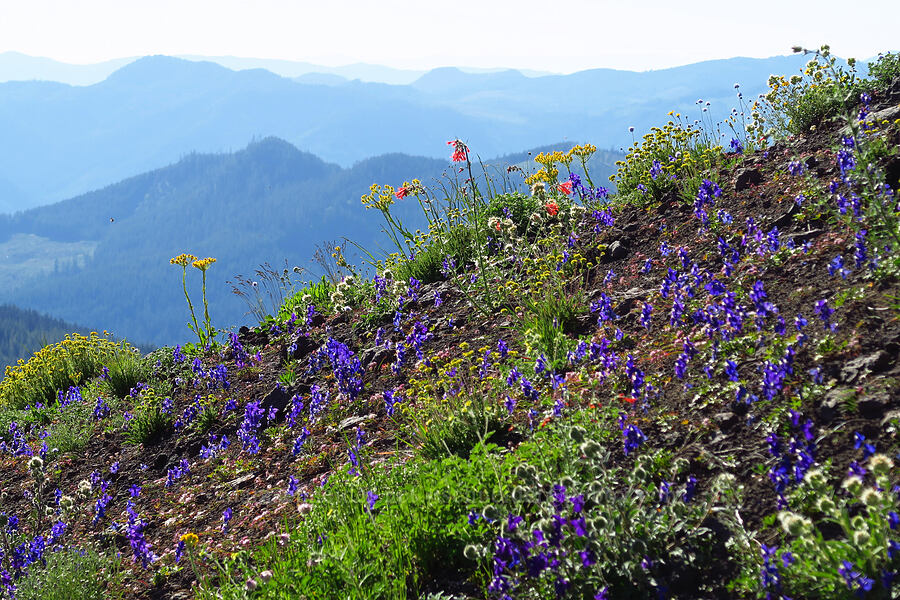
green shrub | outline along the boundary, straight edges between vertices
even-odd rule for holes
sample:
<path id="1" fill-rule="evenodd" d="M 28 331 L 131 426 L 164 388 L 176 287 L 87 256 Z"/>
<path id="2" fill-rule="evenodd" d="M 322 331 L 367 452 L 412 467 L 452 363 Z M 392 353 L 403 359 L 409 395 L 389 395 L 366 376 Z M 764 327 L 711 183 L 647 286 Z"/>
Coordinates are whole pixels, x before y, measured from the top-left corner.
<path id="1" fill-rule="evenodd" d="M 475 254 L 475 233 L 469 224 L 461 223 L 449 227 L 444 231 L 431 234 L 427 241 L 423 241 L 416 247 L 417 251 L 412 260 L 400 261 L 396 268 L 400 281 L 408 281 L 411 276 L 423 283 L 428 283 L 443 280 L 445 272 L 444 263 L 445 259 L 449 259 L 457 265 L 462 265 L 472 261 Z"/>
<path id="2" fill-rule="evenodd" d="M 868 73 L 873 85 L 877 89 L 886 89 L 900 74 L 900 53 L 888 53 L 879 55 L 876 61 L 868 63 Z"/>
<path id="3" fill-rule="evenodd" d="M 15 599 L 20 600 L 104 600 L 124 597 L 123 582 L 124 577 L 121 560 L 115 552 L 99 553 L 90 547 L 83 550 L 72 547 L 67 547 L 58 551 L 45 553 L 46 565 L 37 564 L 30 566 L 28 575 L 16 581 Z"/>
<path id="4" fill-rule="evenodd" d="M 685 199 L 693 200 L 703 178 L 716 171 L 722 158 L 722 147 L 711 140 L 709 134 L 701 126 L 687 123 L 680 114 L 669 112 L 673 118 L 662 127 L 652 127 L 651 132 L 645 135 L 640 143 L 636 142 L 630 147 L 623 161 L 617 161 L 618 171 L 611 179 L 616 185 L 620 197 L 644 205 L 659 201 L 671 193 Z"/>
<path id="5" fill-rule="evenodd" d="M 609 598 L 650 598 L 663 588 L 675 595 L 686 594 L 704 598 L 712 592 L 697 575 L 719 562 L 721 550 L 705 521 L 714 509 L 727 516 L 727 507 L 735 507 L 737 499 L 732 477 L 721 477 L 713 482 L 710 490 L 700 494 L 686 472 L 687 463 L 660 452 L 638 456 L 632 466 L 615 466 L 607 449 L 595 439 L 608 431 L 609 424 L 599 427 L 588 422 L 583 427 L 566 424 L 539 434 L 535 440 L 522 445 L 513 457 L 514 488 L 478 511 L 489 521 L 492 534 L 488 542 L 466 547 L 466 557 L 480 560 L 485 570 L 492 569 L 488 580 L 492 589 L 502 589 L 511 596 L 525 598 L 555 598 L 558 582 L 567 581 L 567 598 L 590 598 L 606 589 Z"/>
<path id="6" fill-rule="evenodd" d="M 58 392 L 78 385 L 100 374 L 103 365 L 121 351 L 131 347 L 124 343 L 118 344 L 94 332 L 89 337 L 75 334 L 66 337 L 63 341 L 43 348 L 37 352 L 26 362 L 22 360 L 15 366 L 7 366 L 5 377 L 0 384 L 0 407 L 8 405 L 17 408 L 40 403 L 49 404 L 56 400 Z"/>
<path id="7" fill-rule="evenodd" d="M 541 206 L 536 196 L 528 195 L 518 192 L 494 195 L 491 199 L 486 211 L 486 219 L 491 217 L 502 218 L 511 218 L 520 234 L 525 232 L 528 227 L 530 218 Z"/>
<path id="8" fill-rule="evenodd" d="M 753 103 L 751 115 L 754 119 L 748 129 L 754 137 L 763 140 L 771 138 L 780 139 L 788 136 L 805 134 L 828 119 L 839 116 L 858 101 L 860 93 L 871 86 L 857 78 L 854 59 L 848 60 L 848 69 L 840 66 L 827 45 L 816 51 L 804 50 L 804 53 L 812 53 L 813 57 L 799 74 L 790 77 L 771 75 L 768 81 L 769 92 Z"/>
<path id="9" fill-rule="evenodd" d="M 289 319 L 292 313 L 298 310 L 302 312 L 310 305 L 314 305 L 318 313 L 327 313 L 332 307 L 331 296 L 337 286 L 324 276 L 317 282 L 310 282 L 299 291 L 287 299 L 279 311 L 277 317 L 280 322 Z M 299 318 L 305 318 L 305 314 L 297 313 Z"/>
<path id="10" fill-rule="evenodd" d="M 483 527 L 469 525 L 467 516 L 470 506 L 484 503 L 482 495 L 502 487 L 502 479 L 507 476 L 500 467 L 492 468 L 496 460 L 482 448 L 466 460 L 456 457 L 424 463 L 395 463 L 390 470 L 373 469 L 358 477 L 342 472 L 334 474 L 323 489 L 310 500 L 309 513 L 295 526 L 287 527 L 292 541 L 284 548 L 274 539 L 254 552 L 253 560 L 241 559 L 225 562 L 215 586 L 203 586 L 197 598 L 245 598 L 244 583 L 249 577 L 260 583 L 259 572 L 272 571 L 272 579 L 259 586 L 253 597 L 286 599 L 301 598 L 400 599 L 420 597 L 426 588 L 448 581 L 458 587 L 460 574 L 472 570 L 475 564 L 463 557 L 463 548 L 483 534 Z"/>
<path id="11" fill-rule="evenodd" d="M 446 403 L 433 404 L 417 409 L 414 419 L 412 442 L 424 458 L 435 460 L 450 456 L 469 457 L 473 449 L 481 443 L 487 443 L 501 430 L 505 422 L 505 416 L 501 408 L 486 395 L 481 393 L 468 396 L 451 397 Z"/>
<path id="12" fill-rule="evenodd" d="M 149 365 L 144 361 L 136 350 L 131 348 L 122 348 L 112 359 L 107 362 L 103 378 L 111 393 L 120 398 L 126 397 L 139 382 L 145 382 L 150 374 Z"/>
<path id="13" fill-rule="evenodd" d="M 783 544 L 773 544 L 747 562 L 739 582 L 743 590 L 756 590 L 761 567 L 775 567 L 781 587 L 780 593 L 793 597 L 846 599 L 859 598 L 891 598 L 896 596 L 896 585 L 885 587 L 882 577 L 883 573 L 895 573 L 900 566 L 900 548 L 896 541 L 895 531 L 900 504 L 892 490 L 897 483 L 897 473 L 891 458 L 876 454 L 869 458 L 865 478 L 851 475 L 844 479 L 839 490 L 834 490 L 824 469 L 812 469 L 807 472 L 799 488 L 793 493 L 789 504 L 793 510 L 779 512 L 778 518 L 784 540 Z M 767 594 L 776 591 L 773 585 L 762 591 Z M 863 591 L 864 584 L 872 587 L 868 594 Z"/>
<path id="14" fill-rule="evenodd" d="M 166 411 L 163 406 L 163 402 L 151 388 L 143 391 L 139 400 L 134 409 L 132 417 L 127 423 L 126 439 L 133 444 L 149 444 L 161 439 L 171 431 L 173 421 L 170 411 Z"/>

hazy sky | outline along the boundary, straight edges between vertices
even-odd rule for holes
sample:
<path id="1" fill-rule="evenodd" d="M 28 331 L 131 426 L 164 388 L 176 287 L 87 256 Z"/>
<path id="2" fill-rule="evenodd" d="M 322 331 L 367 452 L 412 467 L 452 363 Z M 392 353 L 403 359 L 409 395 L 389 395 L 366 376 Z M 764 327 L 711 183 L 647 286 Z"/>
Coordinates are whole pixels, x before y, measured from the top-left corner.
<path id="1" fill-rule="evenodd" d="M 91 63 L 113 58 L 151 54 L 225 55 L 305 61 L 334 66 L 358 61 L 419 69 L 448 65 L 483 67 L 509 67 L 564 72 L 600 67 L 640 70 L 668 67 L 708 59 L 738 56 L 763 57 L 789 53 L 792 45 L 818 46 L 828 42 L 838 56 L 866 58 L 887 50 L 897 50 L 900 3 L 895 0 L 843 2 L 830 1 L 762 0 L 737 4 L 724 0 L 701 2 L 646 1 L 534 0 L 316 0 L 0 0 L 0 52 L 9 50 L 76 63 Z"/>

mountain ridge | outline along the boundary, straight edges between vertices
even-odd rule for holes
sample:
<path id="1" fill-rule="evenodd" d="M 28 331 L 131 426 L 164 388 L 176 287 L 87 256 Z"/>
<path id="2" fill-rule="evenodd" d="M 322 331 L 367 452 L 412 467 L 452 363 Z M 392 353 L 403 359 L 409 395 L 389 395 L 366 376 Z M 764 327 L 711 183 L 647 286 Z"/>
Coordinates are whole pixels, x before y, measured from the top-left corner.
<path id="1" fill-rule="evenodd" d="M 594 139 L 606 147 L 625 147 L 631 142 L 624 122 L 642 130 L 656 124 L 670 108 L 700 115 L 695 99 L 703 96 L 723 117 L 735 102 L 732 86 L 737 72 L 751 81 L 744 90 L 747 99 L 760 89 L 758 81 L 773 71 L 799 65 L 802 58 L 734 59 L 645 73 L 598 69 L 567 75 L 552 75 L 529 78 L 513 70 L 472 74 L 453 68 L 434 70 L 407 86 L 352 81 L 342 84 L 290 80 L 263 70 L 233 71 L 215 63 L 158 56 L 135 60 L 98 83 L 83 87 L 41 82 L 0 83 L 0 121 L 9 141 L 0 151 L 0 176 L 22 191 L 6 202 L 42 204 L 63 199 L 169 163 L 188 152 L 218 152 L 241 147 L 251 139 L 273 135 L 345 167 L 367 156 L 390 152 L 438 157 L 437 149 L 445 140 L 461 137 L 487 155 L 497 155 L 566 138 Z"/>

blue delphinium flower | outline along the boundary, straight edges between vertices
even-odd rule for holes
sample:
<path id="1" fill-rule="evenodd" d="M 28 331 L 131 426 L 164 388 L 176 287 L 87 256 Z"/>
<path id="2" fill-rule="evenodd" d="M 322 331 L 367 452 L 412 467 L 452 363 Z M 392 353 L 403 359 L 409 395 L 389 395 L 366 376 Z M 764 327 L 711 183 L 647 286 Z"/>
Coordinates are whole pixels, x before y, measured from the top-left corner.
<path id="1" fill-rule="evenodd" d="M 303 446 L 305 442 L 310 435 L 310 433 L 306 427 L 304 427 L 295 441 L 292 448 L 292 455 L 296 456 L 300 453 Z"/>
<path id="2" fill-rule="evenodd" d="M 847 173 L 855 168 L 856 164 L 852 150 L 846 149 L 840 149 L 836 156 L 838 166 L 841 172 L 842 176 L 846 176 Z"/>
<path id="3" fill-rule="evenodd" d="M 876 453 L 876 449 L 874 445 L 869 442 L 867 442 L 865 436 L 859 432 L 854 432 L 854 449 L 863 449 L 863 458 L 866 459 Z"/>
<path id="4" fill-rule="evenodd" d="M 829 263 L 828 270 L 829 274 L 833 276 L 838 273 L 842 278 L 842 279 L 846 279 L 847 275 L 849 272 L 844 266 L 844 261 L 843 256 L 838 255 Z"/>
<path id="5" fill-rule="evenodd" d="M 874 584 L 874 580 L 865 576 L 862 572 L 854 570 L 854 563 L 844 560 L 838 570 L 839 574 L 843 577 L 848 588 L 852 591 L 856 591 L 857 596 L 861 598 L 864 597 L 866 592 L 871 591 Z"/>
<path id="6" fill-rule="evenodd" d="M 621 412 L 618 421 L 618 425 L 622 432 L 624 444 L 624 452 L 627 455 L 637 449 L 641 444 L 647 440 L 646 435 L 635 425 L 626 425 L 626 414 Z"/>
<path id="7" fill-rule="evenodd" d="M 227 532 L 229 523 L 233 515 L 233 511 L 231 507 L 227 507 L 222 514 L 222 522 L 223 520 L 222 528 L 222 532 L 225 533 Z"/>
<path id="8" fill-rule="evenodd" d="M 866 245 L 866 240 L 867 230 L 861 230 L 856 235 L 856 242 L 854 248 L 854 256 L 856 268 L 859 268 L 866 264 L 868 256 Z"/>
<path id="9" fill-rule="evenodd" d="M 653 306 L 649 303 L 645 302 L 641 312 L 640 323 L 644 328 L 649 329 L 651 322 L 651 315 L 653 310 Z"/>
<path id="10" fill-rule="evenodd" d="M 833 331 L 837 330 L 837 325 L 830 322 L 830 318 L 834 311 L 835 310 L 829 307 L 826 300 L 823 299 L 816 302 L 814 306 L 814 312 L 823 322 L 824 326 Z"/>
<path id="11" fill-rule="evenodd" d="M 799 161 L 791 161 L 788 165 L 788 172 L 793 176 L 798 176 L 803 174 L 805 170 L 805 166 L 803 162 Z"/>

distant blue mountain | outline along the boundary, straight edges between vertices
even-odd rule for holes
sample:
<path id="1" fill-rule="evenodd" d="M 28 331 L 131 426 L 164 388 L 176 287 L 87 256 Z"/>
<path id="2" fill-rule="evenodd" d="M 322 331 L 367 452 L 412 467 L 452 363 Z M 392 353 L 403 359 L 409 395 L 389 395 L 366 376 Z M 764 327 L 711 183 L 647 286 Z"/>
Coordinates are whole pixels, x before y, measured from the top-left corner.
<path id="1" fill-rule="evenodd" d="M 700 118 L 697 98 L 712 101 L 717 115 L 724 116 L 735 103 L 733 83 L 740 82 L 747 100 L 763 89 L 769 73 L 795 73 L 806 59 L 800 56 L 712 61 L 670 69 L 640 73 L 604 69 L 529 78 L 516 71 L 469 73 L 453 68 L 434 69 L 409 85 L 396 85 L 306 78 L 298 82 L 261 69 L 233 71 L 212 62 L 197 62 L 155 55 L 131 62 L 95 85 L 77 87 L 51 82 L 9 82 L 0 84 L 0 126 L 5 138 L 0 154 L 0 210 L 48 204 L 172 162 L 192 152 L 225 152 L 244 146 L 250 139 L 277 136 L 328 161 L 347 167 L 367 157 L 392 152 L 445 158 L 447 140 L 460 137 L 482 156 L 494 156 L 563 139 L 590 141 L 603 149 L 630 145 L 629 125 L 641 132 L 666 120 L 668 110 L 678 110 L 692 118 Z"/>
<path id="2" fill-rule="evenodd" d="M 70 64 L 43 57 L 36 57 L 17 52 L 9 51 L 0 53 L 0 82 L 9 81 L 28 81 L 35 80 L 60 82 L 75 85 L 89 85 L 103 80 L 116 70 L 136 59 L 132 58 L 121 58 L 90 64 Z"/>

